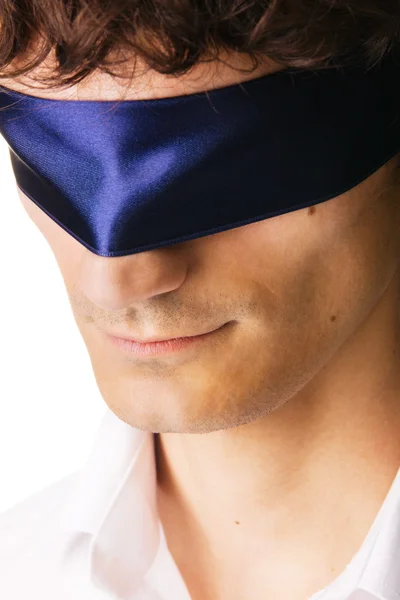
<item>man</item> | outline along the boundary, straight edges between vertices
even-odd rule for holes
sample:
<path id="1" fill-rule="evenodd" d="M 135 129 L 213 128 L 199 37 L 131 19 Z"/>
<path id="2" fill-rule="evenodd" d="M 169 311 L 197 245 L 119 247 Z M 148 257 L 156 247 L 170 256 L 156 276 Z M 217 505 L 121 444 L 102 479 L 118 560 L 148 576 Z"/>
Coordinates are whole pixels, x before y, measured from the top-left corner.
<path id="1" fill-rule="evenodd" d="M 400 320 L 400 198 L 397 154 L 351 188 L 323 202 L 164 247 L 118 256 L 101 256 L 78 241 L 18 188 L 21 202 L 50 245 L 62 273 L 74 315 L 90 355 L 96 380 L 108 408 L 93 453 L 82 471 L 51 486 L 3 514 L 0 527 L 0 589 L 2 598 L 164 600 L 391 600 L 400 599 Z M 251 72 L 249 55 L 229 51 L 222 53 L 224 62 L 196 63 L 189 72 L 172 77 L 137 61 L 136 78 L 126 87 L 112 75 L 95 70 L 90 77 L 65 88 L 34 88 L 32 75 L 54 74 L 57 59 L 53 53 L 31 71 L 1 79 L 1 85 L 10 90 L 52 100 L 144 100 L 176 97 L 219 88 L 280 72 L 297 61 L 293 50 L 286 62 L 267 57 Z M 350 1 L 346 14 L 334 13 L 320 23 L 321 36 L 326 35 L 326 57 L 330 30 L 344 43 L 357 38 L 359 26 L 376 42 L 378 20 L 383 40 L 394 36 L 393 18 L 376 3 L 369 3 L 377 21 L 368 25 L 367 14 L 352 14 Z M 208 334 L 183 347 L 149 342 Z M 190 9 L 178 32 L 182 42 L 194 21 Z M 316 17 L 307 56 L 318 46 L 318 21 Z M 110 7 L 104 9 L 103 29 L 111 32 Z M 54 2 L 50 19 L 61 18 L 60 2 Z M 275 19 L 285 14 L 283 3 L 275 2 Z M 125 345 L 114 336 L 144 343 Z M 236 17 L 226 8 L 233 28 Z M 299 67 L 307 63 L 299 51 Z M 261 26 L 253 22 L 254 37 Z"/>

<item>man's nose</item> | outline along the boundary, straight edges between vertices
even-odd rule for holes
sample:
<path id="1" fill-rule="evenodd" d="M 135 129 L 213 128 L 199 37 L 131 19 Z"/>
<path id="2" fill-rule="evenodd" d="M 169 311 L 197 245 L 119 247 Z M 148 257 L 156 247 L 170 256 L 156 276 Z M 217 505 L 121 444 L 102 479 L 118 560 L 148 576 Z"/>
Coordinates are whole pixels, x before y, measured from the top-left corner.
<path id="1" fill-rule="evenodd" d="M 92 303 L 105 310 L 117 310 L 126 308 L 136 302 L 142 302 L 154 296 L 178 289 L 185 280 L 188 268 L 184 255 L 175 248 L 170 247 L 148 251 L 132 255 L 120 257 L 101 257 L 89 251 L 85 252 L 80 267 L 80 275 L 77 284 L 79 288 Z"/>

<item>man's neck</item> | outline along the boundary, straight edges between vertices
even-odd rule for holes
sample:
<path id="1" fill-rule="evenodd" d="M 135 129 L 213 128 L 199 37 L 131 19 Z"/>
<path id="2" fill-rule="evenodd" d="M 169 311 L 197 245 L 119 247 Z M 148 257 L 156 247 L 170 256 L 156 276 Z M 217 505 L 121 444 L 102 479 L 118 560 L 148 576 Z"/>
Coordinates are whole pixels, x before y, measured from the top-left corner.
<path id="1" fill-rule="evenodd" d="M 366 458 L 358 478 L 354 476 L 353 469 L 339 458 L 342 465 L 342 477 L 334 469 L 328 486 L 329 467 L 319 486 L 316 479 L 301 496 L 299 489 L 293 491 L 292 498 L 288 489 L 281 506 L 277 505 L 259 515 L 259 520 L 252 518 L 246 519 L 247 513 L 229 518 L 223 499 L 209 490 L 209 504 L 203 497 L 199 507 L 195 507 L 183 494 L 172 495 L 160 484 L 157 489 L 158 507 L 169 549 L 188 588 L 192 600 L 242 600 L 250 597 L 254 600 L 269 598 L 276 600 L 305 600 L 330 583 L 342 572 L 361 546 L 377 515 L 397 473 L 400 462 L 400 458 L 389 463 L 384 458 L 381 465 L 368 468 Z"/>

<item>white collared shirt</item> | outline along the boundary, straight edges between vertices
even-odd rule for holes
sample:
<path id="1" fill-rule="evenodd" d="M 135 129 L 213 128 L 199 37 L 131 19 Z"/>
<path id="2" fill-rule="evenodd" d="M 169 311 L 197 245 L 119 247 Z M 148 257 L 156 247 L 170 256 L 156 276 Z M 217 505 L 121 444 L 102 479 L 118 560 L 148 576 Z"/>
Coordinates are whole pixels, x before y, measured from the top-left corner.
<path id="1" fill-rule="evenodd" d="M 132 427 L 122 421 L 107 408 L 92 451 L 84 467 L 23 501 L 0 515 L 0 598 L 6 600 L 121 600 L 190 600 L 189 592 L 167 546 L 163 528 L 157 512 L 155 460 L 153 434 Z M 328 586 L 314 594 L 309 600 L 400 600 L 400 468 L 374 522 L 361 547 L 343 572 Z"/>

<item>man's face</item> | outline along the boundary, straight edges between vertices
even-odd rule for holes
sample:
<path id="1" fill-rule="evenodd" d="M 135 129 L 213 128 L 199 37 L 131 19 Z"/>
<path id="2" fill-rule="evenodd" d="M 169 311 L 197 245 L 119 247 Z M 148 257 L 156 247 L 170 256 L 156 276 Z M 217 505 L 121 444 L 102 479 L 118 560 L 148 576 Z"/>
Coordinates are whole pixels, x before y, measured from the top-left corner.
<path id="1" fill-rule="evenodd" d="M 55 223 L 18 189 L 23 206 L 49 243 L 63 276 L 75 318 L 88 350 L 99 389 L 110 409 L 124 421 L 140 429 L 161 432 L 185 432 L 202 433 L 236 426 L 253 421 L 276 409 L 302 390 L 353 334 L 372 309 L 399 268 L 400 248 L 400 193 L 382 193 L 394 173 L 395 161 L 390 162 L 355 188 L 324 203 L 202 238 L 126 257 L 104 258 L 90 252 Z M 157 337 L 161 339 L 200 334 L 230 322 L 228 326 L 199 343 L 169 355 L 141 357 L 120 350 L 110 343 L 104 332 L 141 339 Z M 183 82 L 157 74 L 157 82 L 146 86 L 140 98 L 181 95 Z M 116 85 L 110 77 L 104 85 L 101 79 L 85 88 L 75 98 L 99 100 L 119 97 Z M 212 87 L 221 87 L 238 80 L 238 74 L 227 67 L 214 78 Z M 72 98 L 71 90 L 41 92 L 24 89 L 27 93 L 61 99 Z M 186 93 L 211 88 L 208 78 L 203 74 Z M 275 70 L 270 65 L 252 74 L 253 78 Z M 3 85 L 24 91 L 21 86 L 3 80 Z M 139 98 L 133 91 L 125 99 Z M 168 83 L 168 90 L 159 84 Z"/>

